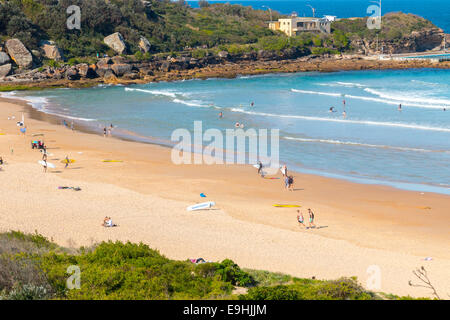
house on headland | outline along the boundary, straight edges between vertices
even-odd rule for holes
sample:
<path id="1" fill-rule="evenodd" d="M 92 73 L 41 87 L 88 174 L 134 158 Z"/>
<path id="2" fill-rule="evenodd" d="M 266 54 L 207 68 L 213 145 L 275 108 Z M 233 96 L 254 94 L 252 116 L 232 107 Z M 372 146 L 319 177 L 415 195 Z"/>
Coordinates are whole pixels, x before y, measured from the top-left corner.
<path id="1" fill-rule="evenodd" d="M 310 17 L 303 17 L 291 16 L 293 17 L 277 19 L 279 21 L 273 21 L 269 22 L 269 29 L 276 31 L 280 31 L 284 32 L 287 36 L 294 36 L 302 32 L 308 32 L 331 33 L 331 26 L 332 20 L 327 17 L 322 18 Z"/>

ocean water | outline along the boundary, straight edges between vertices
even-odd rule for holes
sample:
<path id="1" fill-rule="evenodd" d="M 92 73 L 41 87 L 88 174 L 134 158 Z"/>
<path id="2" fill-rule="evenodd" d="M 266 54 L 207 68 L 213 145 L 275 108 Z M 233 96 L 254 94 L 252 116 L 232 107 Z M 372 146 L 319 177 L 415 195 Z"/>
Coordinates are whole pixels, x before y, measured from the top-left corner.
<path id="1" fill-rule="evenodd" d="M 231 4 L 240 4 L 246 6 L 251 6 L 255 9 L 269 10 L 266 8 L 268 7 L 283 14 L 290 14 L 295 11 L 299 16 L 312 16 L 312 9 L 306 5 L 312 5 L 316 10 L 316 16 L 321 17 L 324 15 L 334 15 L 340 18 L 357 17 L 363 17 L 368 16 L 367 9 L 369 5 L 375 5 L 371 1 L 365 0 L 293 0 L 289 1 L 283 0 L 261 0 L 241 1 L 237 0 L 227 1 L 228 0 L 221 1 L 209 0 L 210 3 L 228 2 Z M 412 13 L 423 17 L 431 21 L 438 27 L 443 29 L 446 33 L 450 33 L 450 1 L 446 0 L 382 0 L 382 14 L 389 12 L 397 12 Z M 192 1 L 188 0 L 187 3 L 193 7 L 198 7 L 198 1 Z"/>
<path id="2" fill-rule="evenodd" d="M 450 194 L 450 72 L 446 70 L 422 69 L 412 70 L 356 71 L 352 72 L 277 74 L 226 79 L 191 80 L 128 86 L 101 86 L 83 89 L 58 89 L 29 93 L 9 93 L 14 97 L 28 100 L 37 109 L 88 125 L 101 133 L 103 128 L 111 123 L 118 127 L 113 133 L 138 140 L 170 145 L 171 133 L 178 128 L 185 128 L 192 132 L 194 121 L 202 120 L 204 130 L 211 128 L 232 129 L 236 122 L 245 123 L 245 129 L 280 129 L 280 159 L 292 169 L 365 183 L 385 184 L 404 189 Z M 345 103 L 346 118 L 342 115 L 344 108 L 343 99 Z M 332 105 L 337 112 L 328 112 Z M 219 119 L 218 112 L 223 112 L 224 117 Z M 397 110 L 402 103 L 402 111 Z"/>

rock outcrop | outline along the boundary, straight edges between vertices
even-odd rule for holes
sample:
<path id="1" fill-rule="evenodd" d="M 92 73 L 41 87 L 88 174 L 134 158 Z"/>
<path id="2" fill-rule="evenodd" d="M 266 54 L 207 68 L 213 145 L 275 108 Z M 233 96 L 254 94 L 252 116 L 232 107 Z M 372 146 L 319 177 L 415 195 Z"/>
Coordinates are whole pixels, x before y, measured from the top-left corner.
<path id="1" fill-rule="evenodd" d="M 110 35 L 104 38 L 104 43 L 110 47 L 112 49 L 119 54 L 125 53 L 126 51 L 126 45 L 122 35 L 118 32 L 115 33 Z"/>
<path id="2" fill-rule="evenodd" d="M 19 39 L 10 39 L 5 42 L 5 47 L 8 53 L 11 58 L 19 67 L 24 68 L 29 68 L 33 65 L 33 60 L 32 56 L 30 52 L 23 44 Z"/>
<path id="3" fill-rule="evenodd" d="M 10 62 L 10 58 L 7 53 L 3 52 L 0 51 L 0 65 L 2 65 L 6 64 Z"/>
<path id="4" fill-rule="evenodd" d="M 52 41 L 45 40 L 40 42 L 40 47 L 43 52 L 45 57 L 49 59 L 52 59 L 58 61 L 63 60 L 63 56 L 62 52 L 56 44 Z"/>
<path id="5" fill-rule="evenodd" d="M 380 40 L 377 43 L 377 39 L 372 40 L 362 39 L 353 39 L 351 42 L 351 46 L 356 49 L 357 53 L 362 54 L 376 54 L 382 52 L 386 54 L 393 54 L 417 52 L 421 52 L 436 49 L 440 49 L 443 47 L 444 31 L 438 28 L 430 28 L 419 31 L 413 31 L 408 37 L 392 40 Z"/>
<path id="6" fill-rule="evenodd" d="M 116 76 L 120 77 L 127 73 L 130 73 L 132 69 L 132 66 L 133 65 L 121 63 L 123 64 L 113 64 L 111 67 L 111 68 L 114 72 Z"/>
<path id="7" fill-rule="evenodd" d="M 151 44 L 150 43 L 145 37 L 141 36 L 138 44 L 141 51 L 141 52 L 145 53 L 149 52 L 151 48 Z"/>
<path id="8" fill-rule="evenodd" d="M 10 64 L 5 64 L 0 66 L 0 78 L 2 78 L 8 76 L 11 71 L 12 67 L 12 65 Z"/>

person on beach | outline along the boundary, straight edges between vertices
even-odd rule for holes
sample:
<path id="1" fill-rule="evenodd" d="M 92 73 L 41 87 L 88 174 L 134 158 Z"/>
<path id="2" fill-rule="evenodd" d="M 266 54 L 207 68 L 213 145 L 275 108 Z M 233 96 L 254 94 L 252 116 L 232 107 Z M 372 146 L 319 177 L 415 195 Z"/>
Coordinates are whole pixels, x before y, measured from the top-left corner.
<path id="1" fill-rule="evenodd" d="M 3 165 L 3 159 L 0 155 L 0 165 Z"/>
<path id="2" fill-rule="evenodd" d="M 221 111 L 219 114 L 219 118 L 223 118 L 223 113 Z"/>
<path id="3" fill-rule="evenodd" d="M 285 165 L 283 165 L 281 170 L 283 177 L 286 177 L 287 175 L 288 170 L 287 172 L 287 166 Z"/>
<path id="4" fill-rule="evenodd" d="M 342 114 L 344 119 L 346 118 L 346 111 L 344 110 Z"/>
<path id="5" fill-rule="evenodd" d="M 74 123 L 75 122 L 71 121 L 71 130 L 74 131 Z"/>
<path id="6" fill-rule="evenodd" d="M 239 128 L 240 127 L 240 123 L 238 122 L 236 122 L 235 125 L 236 128 Z"/>
<path id="7" fill-rule="evenodd" d="M 313 226 L 316 227 L 315 223 L 314 225 L 314 220 L 315 216 L 313 212 L 310 208 L 308 208 L 309 218 L 309 228 L 312 228 Z"/>
<path id="8" fill-rule="evenodd" d="M 45 160 L 42 161 L 44 162 L 43 167 L 44 173 L 46 173 L 47 169 L 47 161 Z"/>
<path id="9" fill-rule="evenodd" d="M 111 123 L 108 129 L 108 135 L 111 136 L 112 135 L 112 131 L 114 127 L 112 123 Z"/>
<path id="10" fill-rule="evenodd" d="M 262 170 L 263 166 L 260 160 L 258 163 L 258 174 L 261 175 L 262 174 Z"/>
<path id="11" fill-rule="evenodd" d="M 42 159 L 42 161 L 47 161 L 47 153 L 45 152 L 43 152 Z"/>
<path id="12" fill-rule="evenodd" d="M 104 137 L 106 137 L 107 132 L 107 128 L 105 126 L 103 130 Z"/>
<path id="13" fill-rule="evenodd" d="M 293 189 L 294 181 L 293 176 L 289 176 L 288 179 L 288 187 L 289 191 L 293 191 Z"/>
<path id="14" fill-rule="evenodd" d="M 285 189 L 288 190 L 289 186 L 289 177 L 287 176 L 286 175 L 284 180 L 285 184 Z"/>
<path id="15" fill-rule="evenodd" d="M 108 217 L 106 216 L 103 222 L 102 226 L 107 227 L 114 227 L 118 225 L 114 224 L 111 217 Z"/>
<path id="16" fill-rule="evenodd" d="M 306 228 L 306 225 L 304 223 L 304 219 L 303 215 L 300 210 L 297 210 L 298 215 L 297 216 L 297 220 L 299 224 L 300 225 L 304 225 L 302 226 Z"/>
<path id="17" fill-rule="evenodd" d="M 64 168 L 65 170 L 68 166 L 70 162 L 69 157 L 68 159 L 68 155 L 66 155 L 65 160 L 65 166 Z"/>

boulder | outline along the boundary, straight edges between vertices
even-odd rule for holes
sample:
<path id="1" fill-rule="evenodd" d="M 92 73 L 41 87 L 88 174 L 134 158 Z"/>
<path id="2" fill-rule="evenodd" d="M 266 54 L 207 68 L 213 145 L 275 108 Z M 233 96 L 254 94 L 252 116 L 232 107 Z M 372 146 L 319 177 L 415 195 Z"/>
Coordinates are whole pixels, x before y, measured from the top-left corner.
<path id="1" fill-rule="evenodd" d="M 145 53 L 149 52 L 151 48 L 151 44 L 150 43 L 145 37 L 141 36 L 139 42 L 139 47 L 141 51 L 141 52 Z"/>
<path id="2" fill-rule="evenodd" d="M 228 56 L 228 52 L 226 51 L 222 51 L 218 52 L 217 56 L 220 58 L 226 59 Z"/>
<path id="3" fill-rule="evenodd" d="M 0 50 L 0 65 L 3 65 L 9 63 L 10 61 L 9 55 L 4 52 L 1 52 Z"/>
<path id="4" fill-rule="evenodd" d="M 110 35 L 104 38 L 104 43 L 119 54 L 125 53 L 126 49 L 126 45 L 122 36 L 119 32 Z"/>
<path id="5" fill-rule="evenodd" d="M 120 64 L 127 63 L 128 61 L 128 59 L 124 57 L 120 56 L 115 56 L 111 58 L 112 62 L 112 63 L 116 64 Z"/>
<path id="6" fill-rule="evenodd" d="M 52 59 L 58 61 L 63 60 L 63 56 L 61 51 L 56 45 L 53 41 L 49 41 L 45 40 L 40 42 L 40 47 L 43 52 L 45 57 L 49 59 Z"/>
<path id="7" fill-rule="evenodd" d="M 171 69 L 171 63 L 168 61 L 166 61 L 162 63 L 160 67 L 160 70 L 164 72 L 169 72 Z"/>
<path id="8" fill-rule="evenodd" d="M 100 59 L 97 63 L 97 67 L 99 68 L 102 68 L 106 69 L 110 68 L 110 65 L 113 64 L 112 60 L 109 58 L 104 58 Z"/>
<path id="9" fill-rule="evenodd" d="M 96 72 L 95 70 L 96 74 L 100 77 L 104 77 L 107 72 L 112 70 L 109 68 L 102 68 L 104 67 L 99 68 L 101 67 L 97 68 Z"/>
<path id="10" fill-rule="evenodd" d="M 104 80 L 107 82 L 113 82 L 117 81 L 117 78 L 113 71 L 111 69 L 107 69 L 104 75 L 103 76 Z"/>
<path id="11" fill-rule="evenodd" d="M 97 77 L 97 75 L 94 69 L 93 69 L 87 64 L 80 64 L 76 66 L 76 67 L 80 76 L 84 78 L 93 78 Z"/>
<path id="12" fill-rule="evenodd" d="M 28 50 L 19 39 L 10 39 L 6 41 L 5 46 L 11 59 L 20 67 L 23 68 L 29 68 L 31 67 L 33 63 L 33 59 L 31 54 Z"/>
<path id="13" fill-rule="evenodd" d="M 128 64 L 113 64 L 111 67 L 115 74 L 120 77 L 127 73 L 130 73 L 132 69 L 132 66 Z"/>
<path id="14" fill-rule="evenodd" d="M 10 64 L 7 64 L 0 66 L 0 78 L 6 77 L 11 71 L 12 67 L 12 65 Z"/>
<path id="15" fill-rule="evenodd" d="M 76 68 L 71 68 L 67 70 L 65 74 L 66 79 L 71 80 L 79 80 L 80 78 L 80 76 Z"/>

